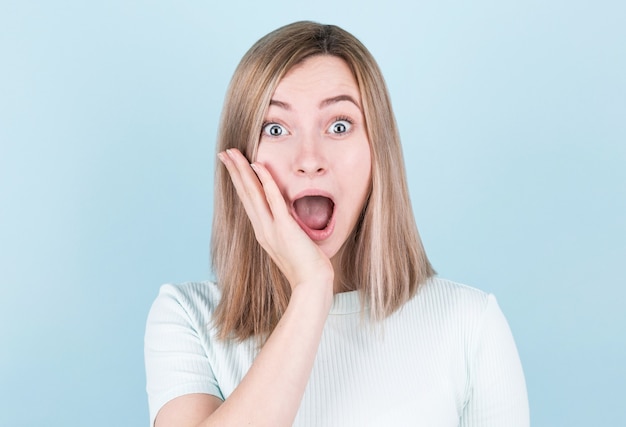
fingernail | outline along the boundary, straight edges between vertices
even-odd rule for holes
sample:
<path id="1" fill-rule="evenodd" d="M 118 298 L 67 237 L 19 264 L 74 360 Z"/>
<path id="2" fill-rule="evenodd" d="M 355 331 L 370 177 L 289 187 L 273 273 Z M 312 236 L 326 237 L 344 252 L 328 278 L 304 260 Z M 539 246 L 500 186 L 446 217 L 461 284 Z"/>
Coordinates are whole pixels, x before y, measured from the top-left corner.
<path id="1" fill-rule="evenodd" d="M 255 172 L 256 173 L 258 174 L 260 170 L 256 164 L 252 163 L 251 165 L 250 163 L 250 166 Z"/>
<path id="2" fill-rule="evenodd" d="M 227 149 L 226 152 L 228 155 L 228 156 L 232 158 L 233 156 L 233 151 L 232 153 L 231 149 Z"/>
<path id="3" fill-rule="evenodd" d="M 223 152 L 219 152 L 217 155 L 219 160 L 223 162 L 224 162 L 225 159 L 224 154 Z"/>

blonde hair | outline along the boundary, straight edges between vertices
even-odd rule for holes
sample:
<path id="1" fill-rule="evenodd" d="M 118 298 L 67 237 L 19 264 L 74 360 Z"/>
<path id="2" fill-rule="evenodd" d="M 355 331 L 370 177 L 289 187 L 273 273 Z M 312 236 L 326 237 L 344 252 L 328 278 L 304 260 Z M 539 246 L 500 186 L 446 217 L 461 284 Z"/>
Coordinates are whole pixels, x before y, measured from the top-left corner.
<path id="1" fill-rule="evenodd" d="M 340 262 L 343 273 L 362 294 L 362 301 L 369 306 L 371 319 L 380 320 L 394 312 L 415 294 L 420 284 L 434 274 L 421 242 L 411 209 L 399 136 L 385 82 L 372 54 L 353 36 L 339 27 L 304 21 L 284 26 L 261 38 L 243 57 L 234 74 L 225 98 L 217 147 L 217 152 L 236 147 L 251 161 L 255 159 L 262 125 L 271 98 L 279 82 L 288 71 L 308 58 L 317 55 L 332 55 L 343 59 L 351 69 L 359 87 L 371 152 L 372 164 L 371 191 L 360 220 L 344 246 Z M 251 337 L 263 339 L 269 335 L 286 309 L 292 289 L 284 276 L 255 239 L 254 231 L 225 168 L 219 164 L 216 171 L 214 215 L 211 246 L 213 270 L 223 294 L 213 317 L 221 338 L 245 339 Z"/>

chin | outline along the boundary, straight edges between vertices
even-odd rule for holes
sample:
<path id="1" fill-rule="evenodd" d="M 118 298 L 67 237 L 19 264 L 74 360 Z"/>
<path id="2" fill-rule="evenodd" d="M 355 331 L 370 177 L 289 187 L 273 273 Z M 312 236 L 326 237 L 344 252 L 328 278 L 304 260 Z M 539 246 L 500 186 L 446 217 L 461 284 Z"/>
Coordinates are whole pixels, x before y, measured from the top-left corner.
<path id="1" fill-rule="evenodd" d="M 327 242 L 323 243 L 318 243 L 318 245 L 323 252 L 328 258 L 332 260 L 339 255 L 343 247 L 343 245 L 338 245 L 337 243 L 333 242 Z"/>

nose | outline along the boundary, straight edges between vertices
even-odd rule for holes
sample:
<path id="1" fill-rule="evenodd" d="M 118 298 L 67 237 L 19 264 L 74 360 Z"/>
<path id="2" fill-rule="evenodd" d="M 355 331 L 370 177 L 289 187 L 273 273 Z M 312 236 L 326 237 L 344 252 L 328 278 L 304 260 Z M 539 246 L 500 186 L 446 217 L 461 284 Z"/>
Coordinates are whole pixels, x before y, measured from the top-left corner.
<path id="1" fill-rule="evenodd" d="M 294 163 L 294 172 L 300 176 L 309 176 L 311 177 L 321 175 L 326 172 L 328 167 L 326 158 L 323 152 L 322 142 L 319 138 L 310 137 L 301 139 L 297 144 L 297 150 Z"/>

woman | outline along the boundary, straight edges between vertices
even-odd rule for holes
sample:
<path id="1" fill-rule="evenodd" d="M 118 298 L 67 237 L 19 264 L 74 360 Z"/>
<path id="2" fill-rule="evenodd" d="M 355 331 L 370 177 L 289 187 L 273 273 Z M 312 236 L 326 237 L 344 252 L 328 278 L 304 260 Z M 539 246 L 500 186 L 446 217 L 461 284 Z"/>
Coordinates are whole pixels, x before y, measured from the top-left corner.
<path id="1" fill-rule="evenodd" d="M 339 27 L 300 22 L 283 27 L 262 38 L 247 52 L 235 72 L 225 100 L 217 152 L 223 167 L 217 167 L 212 258 L 217 281 L 163 286 L 147 320 L 145 351 L 151 422 L 156 426 L 225 426 L 256 425 L 279 426 L 528 426 L 528 408 L 523 374 L 511 332 L 492 295 L 435 277 L 425 254 L 411 212 L 399 138 L 385 83 L 372 56 L 360 42 Z"/>

